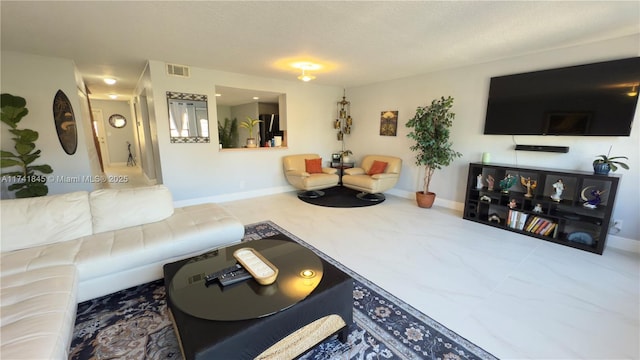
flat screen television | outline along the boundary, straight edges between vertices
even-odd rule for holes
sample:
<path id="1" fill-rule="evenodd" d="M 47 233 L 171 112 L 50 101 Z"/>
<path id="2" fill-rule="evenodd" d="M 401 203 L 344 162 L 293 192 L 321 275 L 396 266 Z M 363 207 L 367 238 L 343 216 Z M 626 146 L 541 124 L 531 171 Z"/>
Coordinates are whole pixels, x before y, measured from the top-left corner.
<path id="1" fill-rule="evenodd" d="M 562 135 L 595 136 L 629 136 L 636 109 L 640 87 L 640 57 L 625 59 L 496 77 L 491 78 L 485 123 L 484 134 L 515 135 Z"/>

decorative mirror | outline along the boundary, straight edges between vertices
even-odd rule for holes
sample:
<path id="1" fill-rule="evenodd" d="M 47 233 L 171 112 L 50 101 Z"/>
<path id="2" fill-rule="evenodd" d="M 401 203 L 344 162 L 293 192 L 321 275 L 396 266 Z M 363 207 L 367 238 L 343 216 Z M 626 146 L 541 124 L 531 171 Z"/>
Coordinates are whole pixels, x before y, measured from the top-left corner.
<path id="1" fill-rule="evenodd" d="M 207 101 L 207 96 L 203 95 L 173 92 L 167 92 L 168 109 L 169 113 L 170 139 L 171 143 L 210 143 Z"/>
<path id="2" fill-rule="evenodd" d="M 127 122 L 125 117 L 122 115 L 118 114 L 114 114 L 109 117 L 108 121 L 111 126 L 115 128 L 121 128 L 125 127 Z"/>

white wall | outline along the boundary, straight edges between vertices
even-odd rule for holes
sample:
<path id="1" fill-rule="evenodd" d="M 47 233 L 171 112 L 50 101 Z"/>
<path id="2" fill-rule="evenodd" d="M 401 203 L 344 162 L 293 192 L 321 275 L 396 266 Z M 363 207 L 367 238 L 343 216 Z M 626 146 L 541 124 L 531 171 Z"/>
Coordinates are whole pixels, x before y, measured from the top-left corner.
<path id="1" fill-rule="evenodd" d="M 33 165 L 48 164 L 54 169 L 48 182 L 49 194 L 57 194 L 80 190 L 91 190 L 101 185 L 87 181 L 86 177 L 97 175 L 98 168 L 90 163 L 90 154 L 96 155 L 91 133 L 88 106 L 84 92 L 84 86 L 77 76 L 73 60 L 38 56 L 2 50 L 1 59 L 1 92 L 23 97 L 27 102 L 29 114 L 19 122 L 19 128 L 29 128 L 39 132 L 39 138 L 36 142 L 36 148 L 42 150 L 41 156 Z M 65 93 L 71 102 L 77 126 L 78 144 L 75 154 L 69 155 L 64 151 L 58 139 L 52 111 L 54 96 L 59 89 Z M 1 129 L 2 149 L 13 151 L 14 143 L 6 125 L 2 123 Z M 2 199 L 14 196 L 6 192 L 6 183 L 2 183 Z"/>
<path id="2" fill-rule="evenodd" d="M 408 132 L 405 124 L 415 113 L 416 107 L 429 104 L 432 99 L 450 95 L 455 99 L 453 110 L 456 114 L 451 138 L 455 149 L 464 155 L 447 168 L 437 171 L 431 185 L 431 190 L 436 192 L 441 202 L 463 203 L 468 163 L 480 161 L 483 152 L 491 152 L 491 162 L 562 169 L 592 171 L 592 161 L 598 154 L 605 154 L 613 144 L 612 155 L 628 155 L 631 171 L 619 170 L 622 178 L 612 218 L 624 220 L 623 230 L 617 235 L 640 241 L 640 226 L 637 220 L 640 209 L 640 179 L 638 175 L 640 168 L 640 105 L 637 110 L 631 136 L 627 137 L 527 136 L 488 136 L 482 134 L 483 130 L 490 77 L 571 65 L 609 60 L 640 55 L 640 36 L 636 35 L 577 47 L 552 51 L 506 60 L 448 70 L 356 88 L 347 89 L 347 97 L 352 103 L 352 114 L 355 124 L 347 145 L 354 153 L 357 159 L 365 154 L 383 152 L 403 158 L 404 162 L 402 175 L 396 189 L 413 192 L 420 188 L 422 181 L 422 172 L 414 164 L 414 153 L 409 151 L 410 141 L 406 136 Z M 378 136 L 380 112 L 385 110 L 399 110 L 398 137 Z M 568 154 L 514 151 L 514 141 L 520 144 L 553 145 L 571 146 Z"/>
<path id="3" fill-rule="evenodd" d="M 153 88 L 153 101 L 157 122 L 159 151 L 162 167 L 162 182 L 170 188 L 175 200 L 184 203 L 191 200 L 212 198 L 216 200 L 291 190 L 282 172 L 282 157 L 288 154 L 307 152 L 319 153 L 328 163 L 332 152 L 339 148 L 331 125 L 335 110 L 335 104 L 340 98 L 343 89 L 300 82 L 296 80 L 285 81 L 191 67 L 191 78 L 170 77 L 166 75 L 164 62 L 151 60 L 149 64 L 150 80 L 149 86 Z M 208 95 L 209 122 L 216 124 L 217 120 L 215 86 L 223 86 L 287 93 L 288 148 L 270 148 L 219 150 L 217 126 L 210 126 L 212 142 L 197 144 L 172 144 L 169 140 L 169 124 L 167 108 L 166 91 L 193 93 Z"/>
<path id="4" fill-rule="evenodd" d="M 136 150 L 137 147 L 134 135 L 135 120 L 131 113 L 131 109 L 128 101 L 116 100 L 91 100 L 92 110 L 102 110 L 103 116 L 103 124 L 106 134 L 106 139 L 109 151 L 109 161 L 113 164 L 123 165 L 127 163 L 128 157 L 128 153 L 127 142 L 131 144 L 131 151 L 134 157 L 137 157 Z M 125 126 L 121 128 L 114 128 L 109 123 L 109 117 L 115 114 L 119 114 L 125 117 L 127 121 Z"/>

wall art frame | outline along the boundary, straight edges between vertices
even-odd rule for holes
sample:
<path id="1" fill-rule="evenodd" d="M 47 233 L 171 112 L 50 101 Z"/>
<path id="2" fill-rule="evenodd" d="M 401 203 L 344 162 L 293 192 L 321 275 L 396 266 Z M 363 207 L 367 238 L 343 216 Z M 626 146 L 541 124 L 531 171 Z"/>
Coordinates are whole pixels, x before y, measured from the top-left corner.
<path id="1" fill-rule="evenodd" d="M 397 136 L 398 112 L 398 110 L 389 110 L 387 111 L 382 111 L 380 119 L 380 136 Z"/>

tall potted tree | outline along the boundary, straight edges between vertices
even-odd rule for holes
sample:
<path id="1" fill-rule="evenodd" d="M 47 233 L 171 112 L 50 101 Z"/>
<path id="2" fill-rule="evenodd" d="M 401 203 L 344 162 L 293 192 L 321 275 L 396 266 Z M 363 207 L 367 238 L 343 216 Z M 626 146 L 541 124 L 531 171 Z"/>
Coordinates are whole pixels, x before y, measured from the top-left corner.
<path id="1" fill-rule="evenodd" d="M 39 136 L 38 132 L 30 129 L 22 129 L 18 128 L 18 124 L 28 113 L 26 106 L 26 100 L 21 97 L 3 93 L 1 96 L 1 121 L 10 127 L 9 132 L 15 136 L 11 139 L 15 142 L 14 148 L 16 152 L 2 150 L 0 160 L 0 168 L 13 168 L 18 170 L 2 173 L 3 181 L 7 178 L 12 184 L 8 186 L 8 191 L 15 191 L 16 198 L 22 198 L 44 196 L 48 194 L 47 177 L 38 173 L 47 174 L 53 173 L 53 169 L 48 165 L 35 165 L 32 163 L 40 157 L 41 150 L 36 149 L 35 143 Z"/>
<path id="2" fill-rule="evenodd" d="M 416 142 L 409 149 L 417 152 L 415 164 L 419 166 L 424 166 L 425 172 L 423 189 L 416 192 L 416 199 L 419 207 L 430 208 L 435 200 L 436 194 L 429 191 L 430 182 L 435 171 L 449 165 L 455 158 L 462 156 L 462 154 L 452 149 L 452 144 L 449 139 L 450 135 L 450 127 L 452 126 L 455 115 L 451 110 L 453 103 L 453 98 L 450 96 L 446 98 L 434 99 L 430 105 L 417 108 L 415 116 L 406 123 L 407 128 L 413 128 L 406 136 Z"/>

